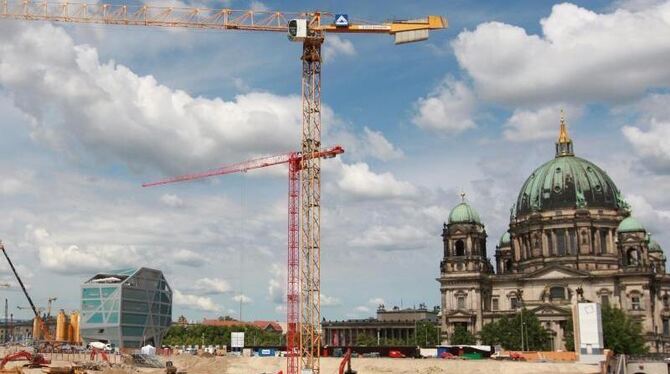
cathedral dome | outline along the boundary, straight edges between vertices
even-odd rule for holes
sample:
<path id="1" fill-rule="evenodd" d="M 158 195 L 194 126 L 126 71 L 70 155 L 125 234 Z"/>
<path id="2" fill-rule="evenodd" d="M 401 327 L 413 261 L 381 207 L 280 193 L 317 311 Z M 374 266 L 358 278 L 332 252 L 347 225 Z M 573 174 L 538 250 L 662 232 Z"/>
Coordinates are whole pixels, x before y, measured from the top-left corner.
<path id="1" fill-rule="evenodd" d="M 572 142 L 567 133 L 564 119 L 561 117 L 561 128 L 559 138 L 556 144 L 556 157 L 539 167 L 527 178 L 518 196 L 516 210 L 517 215 L 540 211 L 575 208 L 599 208 L 614 209 L 625 208 L 625 204 L 620 196 L 619 190 L 605 171 L 589 161 L 575 156 L 573 152 Z"/>
<path id="2" fill-rule="evenodd" d="M 455 223 L 475 223 L 481 225 L 481 221 L 479 215 L 473 207 L 464 201 L 464 194 L 462 193 L 463 201 L 451 210 L 448 221 L 450 224 Z"/>
<path id="3" fill-rule="evenodd" d="M 649 244 L 648 243 L 649 252 L 663 252 L 661 247 L 659 243 L 654 240 L 651 240 Z"/>
<path id="4" fill-rule="evenodd" d="M 509 245 L 511 242 L 510 232 L 505 232 L 501 237 L 499 243 L 499 247 L 503 247 Z"/>
<path id="5" fill-rule="evenodd" d="M 628 217 L 623 220 L 622 220 L 617 229 L 618 234 L 619 233 L 630 232 L 637 232 L 646 231 L 644 227 L 637 220 L 632 217 Z"/>

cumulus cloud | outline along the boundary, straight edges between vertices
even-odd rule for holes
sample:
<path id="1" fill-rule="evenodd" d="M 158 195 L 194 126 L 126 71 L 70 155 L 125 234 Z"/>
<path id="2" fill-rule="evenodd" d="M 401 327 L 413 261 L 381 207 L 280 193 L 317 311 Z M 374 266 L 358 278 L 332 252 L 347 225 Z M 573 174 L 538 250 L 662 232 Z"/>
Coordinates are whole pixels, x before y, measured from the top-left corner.
<path id="1" fill-rule="evenodd" d="M 223 279 L 215 278 L 199 278 L 195 283 L 193 288 L 196 293 L 201 294 L 218 294 L 230 292 L 232 288 L 228 281 Z"/>
<path id="2" fill-rule="evenodd" d="M 355 56 L 356 52 L 355 48 L 352 42 L 337 35 L 329 35 L 326 39 L 324 45 L 323 51 L 324 61 L 328 62 L 333 60 L 339 56 Z"/>
<path id="3" fill-rule="evenodd" d="M 368 303 L 374 306 L 377 306 L 385 304 L 385 300 L 382 298 L 376 297 L 378 298 L 373 298 L 369 299 Z"/>
<path id="4" fill-rule="evenodd" d="M 409 182 L 397 180 L 393 174 L 389 172 L 379 174 L 371 171 L 367 163 L 352 163 L 351 165 L 341 163 L 340 173 L 340 177 L 337 182 L 337 186 L 344 192 L 356 198 L 373 199 L 398 198 L 412 198 L 418 194 L 418 189 Z"/>
<path id="5" fill-rule="evenodd" d="M 108 245 L 87 245 L 83 246 L 75 245 L 62 245 L 52 240 L 48 231 L 43 228 L 34 228 L 32 232 L 35 241 L 38 247 L 38 256 L 40 263 L 44 268 L 58 273 L 69 274 L 75 274 L 88 273 L 117 268 L 135 266 L 143 261 L 142 257 L 136 247 L 132 246 Z"/>
<path id="6" fill-rule="evenodd" d="M 461 32 L 451 44 L 460 65 L 468 72 L 478 93 L 482 98 L 498 102 L 515 104 L 534 102 L 605 100 L 619 100 L 637 96 L 651 88 L 670 84 L 670 71 L 667 67 L 667 62 L 670 58 L 670 39 L 659 35 L 670 35 L 670 2 L 658 3 L 649 3 L 635 10 L 620 9 L 607 13 L 597 13 L 570 3 L 555 4 L 549 16 L 541 20 L 541 35 L 528 34 L 523 28 L 498 22 L 481 23 L 475 30 Z"/>
<path id="7" fill-rule="evenodd" d="M 426 244 L 425 239 L 431 237 L 429 233 L 419 228 L 410 225 L 394 226 L 389 226 L 375 225 L 370 227 L 359 236 L 352 239 L 349 244 L 355 247 L 361 247 L 382 250 L 402 250 L 415 249 Z"/>
<path id="8" fill-rule="evenodd" d="M 581 107 L 571 105 L 559 104 L 546 106 L 533 110 L 516 109 L 507 120 L 504 126 L 504 135 L 507 140 L 517 142 L 531 141 L 556 138 L 558 134 L 558 125 L 560 122 L 560 112 L 562 108 L 566 113 L 566 120 L 568 124 L 580 117 L 582 113 Z"/>
<path id="9" fill-rule="evenodd" d="M 249 304 L 252 303 L 252 299 L 249 297 L 243 294 L 237 294 L 232 297 L 232 300 L 236 302 L 237 303 L 245 304 Z"/>
<path id="10" fill-rule="evenodd" d="M 636 153 L 645 161 L 644 164 L 649 169 L 662 173 L 670 173 L 670 144 L 667 140 L 670 136 L 670 94 L 653 94 L 641 100 L 632 106 L 632 109 L 638 113 L 638 118 L 636 124 L 624 126 L 622 130 L 624 136 L 633 147 Z"/>
<path id="11" fill-rule="evenodd" d="M 354 308 L 354 311 L 358 313 L 370 313 L 370 308 L 366 306 L 358 306 Z"/>
<path id="12" fill-rule="evenodd" d="M 268 282 L 268 298 L 275 304 L 284 305 L 286 298 L 286 269 L 278 264 L 272 264 L 270 270 L 271 277 Z"/>
<path id="13" fill-rule="evenodd" d="M 172 254 L 172 259 L 174 263 L 185 266 L 194 267 L 199 267 L 203 266 L 206 262 L 203 257 L 203 256 L 193 251 L 185 249 L 180 249 Z"/>
<path id="14" fill-rule="evenodd" d="M 371 156 L 381 160 L 386 161 L 403 157 L 403 152 L 397 148 L 390 142 L 387 140 L 381 132 L 372 130 L 367 127 L 364 127 L 365 141 L 365 146 L 368 154 Z"/>
<path id="15" fill-rule="evenodd" d="M 174 290 L 173 299 L 175 304 L 184 308 L 209 312 L 218 312 L 223 309 L 218 305 L 209 297 L 207 297 L 189 294 L 185 294 L 176 289 Z"/>
<path id="16" fill-rule="evenodd" d="M 476 126 L 473 117 L 477 101 L 474 94 L 468 85 L 461 81 L 448 77 L 441 85 L 426 97 L 419 99 L 415 104 L 415 113 L 412 119 L 413 123 L 422 128 L 427 130 L 431 130 L 447 135 L 460 133 Z"/>
<path id="17" fill-rule="evenodd" d="M 332 306 L 337 306 L 341 304 L 341 300 L 338 298 L 329 296 L 322 294 L 321 293 L 320 298 L 321 306 L 327 307 Z"/>
<path id="18" fill-rule="evenodd" d="M 184 203 L 183 200 L 176 195 L 174 194 L 163 194 L 160 199 L 160 200 L 164 205 L 175 208 L 178 207 L 182 207 Z"/>
<path id="19" fill-rule="evenodd" d="M 100 63 L 96 49 L 83 45 L 75 45 L 72 40 L 61 28 L 46 24 L 3 23 L 0 27 L 0 83 L 10 92 L 15 106 L 31 118 L 33 137 L 59 150 L 73 154 L 82 149 L 94 154 L 99 159 L 122 162 L 134 169 L 154 168 L 169 174 L 212 167 L 212 160 L 236 160 L 248 158 L 252 155 L 283 152 L 295 148 L 295 136 L 299 133 L 300 115 L 300 98 L 293 96 L 286 97 L 265 93 L 250 93 L 236 96 L 232 101 L 194 97 L 183 91 L 172 89 L 160 84 L 151 76 L 139 76 L 124 66 L 112 62 Z"/>

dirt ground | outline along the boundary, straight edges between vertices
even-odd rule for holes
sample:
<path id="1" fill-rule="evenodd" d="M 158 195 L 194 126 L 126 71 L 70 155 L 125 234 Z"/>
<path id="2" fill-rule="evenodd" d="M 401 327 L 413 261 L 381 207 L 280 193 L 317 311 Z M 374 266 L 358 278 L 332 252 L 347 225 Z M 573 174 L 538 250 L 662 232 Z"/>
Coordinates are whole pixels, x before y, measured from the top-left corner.
<path id="1" fill-rule="evenodd" d="M 352 368 L 360 374 L 430 374 L 453 373 L 484 374 L 517 374 L 566 373 L 575 374 L 598 373 L 598 368 L 594 366 L 569 363 L 543 363 L 505 362 L 489 360 L 466 361 L 462 360 L 418 359 L 362 358 L 355 358 L 352 362 Z M 188 374 L 275 374 L 285 366 L 285 358 L 250 357 L 216 357 L 206 358 L 191 356 L 176 356 L 173 361 L 178 368 L 186 370 Z M 333 374 L 337 372 L 341 359 L 335 358 L 321 358 L 322 374 Z M 142 373 L 158 374 L 165 371 L 153 369 L 141 369 Z M 118 374 L 112 372 L 104 374 Z"/>
<path id="2" fill-rule="evenodd" d="M 596 366 L 571 363 L 542 363 L 476 360 L 406 359 L 374 358 L 354 358 L 352 362 L 352 368 L 360 374 L 435 374 L 450 373 L 485 374 L 546 374 L 555 373 L 586 374 L 599 373 Z M 275 374 L 285 366 L 285 358 L 249 357 L 200 357 L 187 355 L 174 356 L 172 360 L 177 368 L 185 371 L 189 374 Z M 102 371 L 88 371 L 92 374 L 164 374 L 166 369 L 129 368 L 108 368 Z M 336 374 L 341 359 L 328 357 L 321 360 L 321 374 Z M 25 370 L 26 374 L 32 374 L 43 373 L 40 369 Z M 70 366 L 65 362 L 54 362 L 53 366 Z"/>

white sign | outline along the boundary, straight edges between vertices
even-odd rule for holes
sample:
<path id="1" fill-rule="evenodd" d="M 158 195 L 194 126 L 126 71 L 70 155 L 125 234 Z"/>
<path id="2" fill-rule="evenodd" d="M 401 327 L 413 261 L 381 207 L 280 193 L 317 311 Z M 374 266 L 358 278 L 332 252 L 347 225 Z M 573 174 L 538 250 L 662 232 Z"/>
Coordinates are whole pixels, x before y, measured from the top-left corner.
<path id="1" fill-rule="evenodd" d="M 338 26 L 349 26 L 348 14 L 336 14 L 335 17 L 335 25 Z"/>
<path id="2" fill-rule="evenodd" d="M 231 348 L 243 348 L 244 346 L 244 332 L 232 332 L 231 335 Z"/>

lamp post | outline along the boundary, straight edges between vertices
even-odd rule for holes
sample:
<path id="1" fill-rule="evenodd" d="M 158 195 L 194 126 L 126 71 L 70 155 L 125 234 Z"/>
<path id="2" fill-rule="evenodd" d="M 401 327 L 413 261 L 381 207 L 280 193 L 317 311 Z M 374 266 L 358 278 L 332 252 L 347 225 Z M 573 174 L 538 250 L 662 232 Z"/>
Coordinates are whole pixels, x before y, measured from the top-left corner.
<path id="1" fill-rule="evenodd" d="M 517 289 L 518 304 L 521 308 L 520 312 L 520 316 L 521 324 L 520 322 L 521 334 L 521 350 L 524 351 L 524 326 L 525 324 L 523 314 L 523 290 L 521 289 Z"/>

